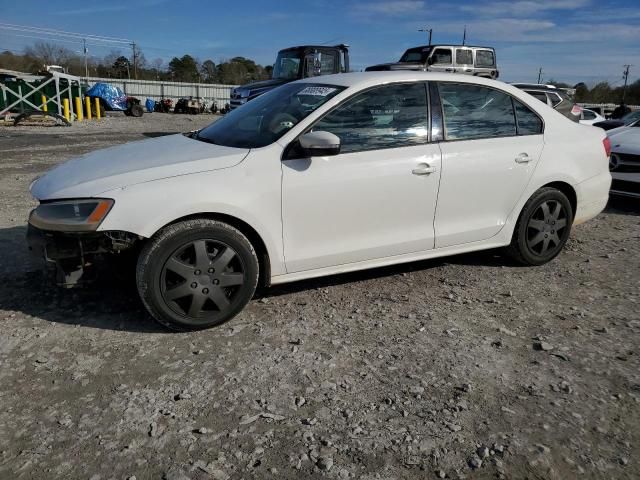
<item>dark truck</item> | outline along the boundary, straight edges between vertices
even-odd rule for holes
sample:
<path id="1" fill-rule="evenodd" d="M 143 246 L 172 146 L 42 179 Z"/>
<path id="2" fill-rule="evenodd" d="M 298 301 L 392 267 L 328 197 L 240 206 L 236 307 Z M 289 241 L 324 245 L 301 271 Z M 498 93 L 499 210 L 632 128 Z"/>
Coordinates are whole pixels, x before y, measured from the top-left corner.
<path id="1" fill-rule="evenodd" d="M 499 72 L 497 68 L 495 50 L 490 47 L 486 47 L 462 45 L 428 45 L 415 47 L 406 50 L 398 62 L 374 65 L 367 67 L 364 71 L 414 70 L 457 73 L 477 76 L 494 79 L 498 78 Z"/>
<path id="2" fill-rule="evenodd" d="M 349 62 L 348 45 L 340 44 L 333 46 L 309 45 L 290 47 L 279 51 L 273 70 L 271 79 L 243 85 L 231 90 L 230 109 L 233 109 L 270 90 L 286 83 L 308 77 L 349 72 Z"/>

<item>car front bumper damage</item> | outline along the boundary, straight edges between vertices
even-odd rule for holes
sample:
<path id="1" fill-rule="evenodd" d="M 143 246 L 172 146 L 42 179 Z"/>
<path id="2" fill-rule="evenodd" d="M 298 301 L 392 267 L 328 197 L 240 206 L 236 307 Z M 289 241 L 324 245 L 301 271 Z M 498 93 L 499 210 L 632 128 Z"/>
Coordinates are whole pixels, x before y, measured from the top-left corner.
<path id="1" fill-rule="evenodd" d="M 109 257 L 134 248 L 142 238 L 128 232 L 116 231 L 92 232 L 83 233 L 77 232 L 62 232 L 42 230 L 28 223 L 27 236 L 28 246 L 33 255 L 44 262 L 44 269 L 48 276 L 55 278 L 55 283 L 62 287 L 69 288 L 81 286 L 92 281 L 96 278 L 96 267 Z"/>

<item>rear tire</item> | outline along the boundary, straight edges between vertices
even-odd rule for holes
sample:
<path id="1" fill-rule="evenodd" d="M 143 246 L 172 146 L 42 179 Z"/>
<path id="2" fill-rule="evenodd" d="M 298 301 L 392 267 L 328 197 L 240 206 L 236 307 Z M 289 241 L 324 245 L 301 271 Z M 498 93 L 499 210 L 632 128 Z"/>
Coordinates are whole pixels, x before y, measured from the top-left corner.
<path id="1" fill-rule="evenodd" d="M 130 112 L 131 116 L 136 117 L 142 117 L 144 112 L 142 106 L 138 104 L 131 105 Z"/>
<path id="2" fill-rule="evenodd" d="M 511 243 L 507 250 L 508 254 L 519 263 L 526 265 L 541 265 L 550 261 L 558 255 L 568 240 L 573 220 L 573 212 L 570 202 L 564 193 L 554 188 L 544 187 L 535 192 L 523 207 L 514 231 Z"/>
<path id="3" fill-rule="evenodd" d="M 227 224 L 209 219 L 195 219 L 181 222 L 168 226 L 153 237 L 142 250 L 138 259 L 136 276 L 139 294 L 149 313 L 160 323 L 171 329 L 179 331 L 193 331 L 217 326 L 231 319 L 242 310 L 254 295 L 258 283 L 259 271 L 258 257 L 250 241 L 237 229 Z"/>

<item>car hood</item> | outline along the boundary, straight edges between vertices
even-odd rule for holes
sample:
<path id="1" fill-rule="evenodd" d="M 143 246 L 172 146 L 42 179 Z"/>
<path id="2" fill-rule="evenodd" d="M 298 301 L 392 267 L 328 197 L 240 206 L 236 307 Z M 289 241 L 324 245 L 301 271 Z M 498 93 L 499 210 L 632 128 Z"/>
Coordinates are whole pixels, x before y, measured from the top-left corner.
<path id="1" fill-rule="evenodd" d="M 235 88 L 235 91 L 239 92 L 244 91 L 248 91 L 252 94 L 256 93 L 259 91 L 264 91 L 275 88 L 286 83 L 288 83 L 292 80 L 278 79 L 271 79 L 269 80 L 259 81 L 243 85 Z"/>
<path id="2" fill-rule="evenodd" d="M 612 151 L 619 153 L 624 153 L 640 155 L 640 127 L 621 127 L 607 132 L 611 142 Z"/>
<path id="3" fill-rule="evenodd" d="M 31 193 L 38 200 L 65 198 L 93 197 L 110 190 L 169 177 L 227 168 L 237 165 L 247 156 L 249 149 L 230 148 L 203 142 L 189 138 L 181 134 L 176 134 L 157 138 L 134 142 L 92 152 L 71 160 L 51 170 L 32 184 Z"/>

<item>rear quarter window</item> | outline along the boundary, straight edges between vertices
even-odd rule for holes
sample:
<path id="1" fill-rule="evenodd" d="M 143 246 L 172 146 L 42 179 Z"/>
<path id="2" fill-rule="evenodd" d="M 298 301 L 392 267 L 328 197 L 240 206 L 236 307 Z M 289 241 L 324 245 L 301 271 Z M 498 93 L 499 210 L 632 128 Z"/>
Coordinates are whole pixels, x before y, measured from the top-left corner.
<path id="1" fill-rule="evenodd" d="M 483 68 L 491 68 L 495 67 L 495 56 L 493 51 L 489 50 L 476 50 L 476 57 L 475 66 Z"/>

